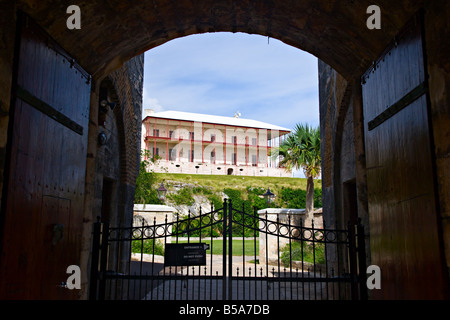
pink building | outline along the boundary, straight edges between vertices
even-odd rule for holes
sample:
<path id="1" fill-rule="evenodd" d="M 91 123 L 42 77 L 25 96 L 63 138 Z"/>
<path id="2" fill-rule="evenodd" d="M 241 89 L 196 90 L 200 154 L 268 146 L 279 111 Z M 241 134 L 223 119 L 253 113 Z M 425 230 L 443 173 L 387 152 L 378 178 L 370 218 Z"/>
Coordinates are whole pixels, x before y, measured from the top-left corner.
<path id="1" fill-rule="evenodd" d="M 154 112 L 150 110 L 144 110 L 145 116 L 142 122 L 142 146 L 147 150 L 150 157 L 157 155 L 162 158 L 153 169 L 156 172 L 229 175 L 290 177 L 291 173 L 282 168 L 278 168 L 278 159 L 273 159 L 269 156 L 272 148 L 277 146 L 291 130 L 263 122 L 236 117 L 227 117 L 174 111 Z"/>

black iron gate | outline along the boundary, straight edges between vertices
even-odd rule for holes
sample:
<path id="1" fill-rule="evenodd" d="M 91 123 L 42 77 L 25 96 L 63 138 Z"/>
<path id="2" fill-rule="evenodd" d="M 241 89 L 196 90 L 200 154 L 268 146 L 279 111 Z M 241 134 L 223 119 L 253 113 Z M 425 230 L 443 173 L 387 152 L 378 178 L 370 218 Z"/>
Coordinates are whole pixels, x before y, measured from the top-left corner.
<path id="1" fill-rule="evenodd" d="M 312 300 L 367 299 L 364 235 L 364 227 L 360 224 L 343 229 L 314 228 L 314 222 L 307 228 L 302 220 L 289 216 L 283 221 L 266 213 L 248 212 L 233 207 L 232 202 L 225 200 L 222 208 L 205 213 L 191 214 L 181 219 L 177 214 L 175 221 L 166 216 L 164 222 L 156 223 L 156 217 L 151 224 L 143 219 L 127 228 L 111 228 L 107 222 L 98 222 L 94 224 L 93 248 L 90 293 L 90 299 L 207 300 Z"/>

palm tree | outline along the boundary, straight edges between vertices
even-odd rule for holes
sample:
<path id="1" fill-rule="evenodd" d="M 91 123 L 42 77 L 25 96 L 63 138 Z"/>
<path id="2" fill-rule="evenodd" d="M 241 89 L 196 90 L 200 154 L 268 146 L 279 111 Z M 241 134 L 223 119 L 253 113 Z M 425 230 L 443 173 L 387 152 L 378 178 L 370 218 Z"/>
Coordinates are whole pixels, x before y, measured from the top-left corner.
<path id="1" fill-rule="evenodd" d="M 308 126 L 308 124 L 297 124 L 294 129 L 282 143 L 279 147 L 273 149 L 272 156 L 275 158 L 279 157 L 279 166 L 286 168 L 289 172 L 293 169 L 297 170 L 302 169 L 307 179 L 306 202 L 306 213 L 307 218 L 313 210 L 314 200 L 314 179 L 319 177 L 321 169 L 320 138 L 320 131 L 319 127 L 315 128 Z"/>

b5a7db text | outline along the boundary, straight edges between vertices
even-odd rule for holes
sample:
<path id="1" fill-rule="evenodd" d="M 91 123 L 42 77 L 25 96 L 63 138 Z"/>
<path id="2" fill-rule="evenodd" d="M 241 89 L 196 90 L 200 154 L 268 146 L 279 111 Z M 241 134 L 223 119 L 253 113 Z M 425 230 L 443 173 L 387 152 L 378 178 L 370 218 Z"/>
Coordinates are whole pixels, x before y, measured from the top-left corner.
<path id="1" fill-rule="evenodd" d="M 251 304 L 243 305 L 233 305 L 235 304 L 229 305 L 225 304 L 223 307 L 223 314 L 226 315 L 267 315 L 271 312 L 270 311 L 269 305 L 259 305 L 255 304 L 255 305 Z"/>

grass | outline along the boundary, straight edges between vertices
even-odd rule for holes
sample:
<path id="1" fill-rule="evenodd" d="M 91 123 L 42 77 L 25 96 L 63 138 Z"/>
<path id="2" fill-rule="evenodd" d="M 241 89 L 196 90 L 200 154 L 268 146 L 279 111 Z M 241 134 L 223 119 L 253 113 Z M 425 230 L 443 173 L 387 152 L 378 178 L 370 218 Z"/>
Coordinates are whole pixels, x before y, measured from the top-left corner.
<path id="1" fill-rule="evenodd" d="M 269 186 L 272 192 L 277 191 L 284 187 L 306 189 L 306 179 L 302 178 L 278 177 L 263 177 L 216 175 L 197 175 L 185 174 L 163 173 L 157 173 L 157 181 L 175 181 L 183 183 L 189 183 L 199 185 L 210 189 L 216 192 L 220 192 L 227 188 L 231 188 L 243 191 L 249 186 L 257 188 L 263 188 L 266 190 Z M 315 180 L 315 185 L 320 186 L 320 180 Z"/>
<path id="2" fill-rule="evenodd" d="M 254 240 L 242 240 L 236 239 L 232 240 L 232 244 L 233 256 L 243 256 L 244 249 L 243 244 L 245 247 L 245 256 L 255 256 Z M 219 239 L 213 241 L 212 247 L 214 255 L 223 255 L 223 240 Z M 153 239 L 143 240 L 143 253 L 149 254 L 153 254 Z M 132 240 L 132 253 L 141 253 L 142 240 Z M 159 240 L 155 244 L 155 255 L 164 255 L 164 245 Z M 205 243 L 211 246 L 211 239 L 202 239 L 200 243 Z M 256 255 L 260 254 L 259 253 L 259 242 L 257 239 L 256 244 Z M 187 243 L 187 240 L 179 240 L 178 243 Z M 211 248 L 206 251 L 207 255 L 211 253 Z M 191 241 L 191 243 L 198 243 L 197 241 Z M 228 242 L 227 244 L 227 254 L 228 252 Z M 172 243 L 176 243 L 173 240 Z"/>
<path id="3" fill-rule="evenodd" d="M 245 247 L 245 256 L 255 256 L 254 240 L 243 240 L 236 239 L 232 241 L 232 256 L 243 256 L 244 249 L 243 244 Z M 223 240 L 212 240 L 213 242 L 212 247 L 214 255 L 223 255 Z M 202 239 L 200 243 L 205 243 L 211 246 L 211 239 Z M 256 240 L 256 255 L 259 256 L 259 242 L 260 241 Z M 187 243 L 187 240 L 179 240 L 178 243 Z M 207 255 L 211 253 L 211 248 L 206 251 Z M 196 241 L 191 241 L 191 243 L 196 243 Z M 227 254 L 228 252 L 228 242 L 227 244 Z M 175 243 L 174 241 L 171 243 Z"/>

